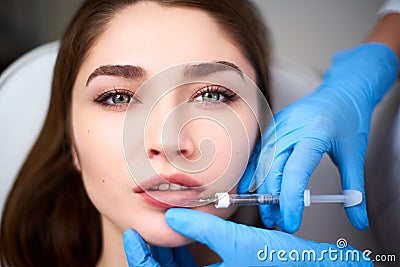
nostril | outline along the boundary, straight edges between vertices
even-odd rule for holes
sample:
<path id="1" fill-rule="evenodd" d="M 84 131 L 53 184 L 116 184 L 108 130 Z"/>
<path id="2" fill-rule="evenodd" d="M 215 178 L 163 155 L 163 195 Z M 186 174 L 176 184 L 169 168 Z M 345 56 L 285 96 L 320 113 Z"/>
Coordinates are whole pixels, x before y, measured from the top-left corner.
<path id="1" fill-rule="evenodd" d="M 161 152 L 156 149 L 150 149 L 148 152 L 148 157 L 151 158 L 160 154 L 160 153 Z"/>
<path id="2" fill-rule="evenodd" d="M 194 141 L 188 133 L 185 134 L 181 132 L 181 134 L 179 142 L 178 153 L 182 156 L 187 159 L 191 159 L 194 155 L 195 151 L 195 143 Z"/>
<path id="3" fill-rule="evenodd" d="M 186 158 L 187 160 L 189 155 L 188 150 L 184 149 L 180 149 L 179 151 L 180 155 Z"/>

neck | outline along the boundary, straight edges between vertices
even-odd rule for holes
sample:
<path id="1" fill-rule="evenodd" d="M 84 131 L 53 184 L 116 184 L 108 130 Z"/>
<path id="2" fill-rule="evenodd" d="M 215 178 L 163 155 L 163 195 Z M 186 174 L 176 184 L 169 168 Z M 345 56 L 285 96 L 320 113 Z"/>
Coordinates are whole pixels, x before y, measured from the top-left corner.
<path id="1" fill-rule="evenodd" d="M 103 241 L 102 252 L 99 260 L 96 267 L 124 267 L 128 266 L 124 250 L 122 239 L 122 230 L 103 216 L 101 217 L 102 225 L 102 229 Z"/>

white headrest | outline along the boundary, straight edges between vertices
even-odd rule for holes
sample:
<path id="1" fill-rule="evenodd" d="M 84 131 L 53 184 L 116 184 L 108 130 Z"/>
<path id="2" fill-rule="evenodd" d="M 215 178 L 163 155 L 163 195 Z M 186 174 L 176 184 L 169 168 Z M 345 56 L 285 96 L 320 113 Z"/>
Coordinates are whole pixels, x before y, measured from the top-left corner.
<path id="1" fill-rule="evenodd" d="M 0 155 L 0 204 L 2 212 L 3 203 L 12 184 L 16 176 L 39 133 L 44 122 L 49 105 L 51 82 L 54 67 L 58 49 L 58 42 L 52 42 L 37 48 L 24 55 L 6 69 L 0 77 L 0 146 L 1 150 Z"/>
<path id="2" fill-rule="evenodd" d="M 304 66 L 291 61 L 280 58 L 273 58 L 270 68 L 271 76 L 271 87 L 272 109 L 275 113 L 301 98 L 315 89 L 321 83 L 321 76 Z"/>

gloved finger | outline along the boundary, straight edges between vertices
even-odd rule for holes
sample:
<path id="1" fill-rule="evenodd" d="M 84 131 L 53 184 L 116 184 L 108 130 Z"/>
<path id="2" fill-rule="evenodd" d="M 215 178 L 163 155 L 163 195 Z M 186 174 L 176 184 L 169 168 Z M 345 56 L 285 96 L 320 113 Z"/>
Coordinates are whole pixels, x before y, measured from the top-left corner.
<path id="1" fill-rule="evenodd" d="M 128 263 L 128 267 L 161 267 L 159 263 L 154 259 L 153 259 L 147 246 L 147 245 L 139 234 L 135 230 L 129 229 L 124 232 L 123 236 L 123 240 L 124 248 Z"/>
<path id="2" fill-rule="evenodd" d="M 345 208 L 345 210 L 350 222 L 356 229 L 361 230 L 365 230 L 369 228 L 368 215 L 367 215 L 365 194 L 363 194 L 363 199 L 361 203 L 359 205 Z"/>
<path id="3" fill-rule="evenodd" d="M 297 239 L 297 237 L 292 238 L 291 235 L 276 231 L 257 228 L 249 226 L 237 224 L 233 222 L 224 220 L 211 214 L 195 210 L 179 208 L 171 208 L 166 213 L 166 222 L 175 231 L 193 240 L 197 241 L 206 245 L 215 252 L 222 258 L 223 262 L 212 266 L 245 266 L 244 261 L 249 265 L 246 266 L 254 266 L 254 254 L 258 247 L 270 246 L 274 247 L 281 247 L 288 244 L 293 245 L 292 241 Z"/>
<path id="4" fill-rule="evenodd" d="M 365 150 L 360 149 L 361 145 L 356 148 L 350 145 L 348 146 L 344 145 L 343 148 L 347 151 L 342 151 L 340 160 L 341 161 L 337 162 L 340 170 L 342 186 L 342 190 L 347 190 L 351 189 L 360 191 L 363 196 L 362 202 L 358 205 L 351 207 L 345 208 L 346 213 L 351 223 L 356 229 L 363 230 L 368 229 L 368 219 L 366 207 L 366 202 L 364 184 L 364 168 Z"/>
<path id="5" fill-rule="evenodd" d="M 271 229 L 275 227 L 276 224 L 277 226 L 281 228 L 283 224 L 282 216 L 280 212 L 280 208 L 279 205 L 260 205 L 259 208 L 261 219 L 263 223 L 266 228 Z"/>
<path id="6" fill-rule="evenodd" d="M 254 148 L 247 166 L 245 171 L 242 177 L 239 182 L 238 188 L 238 192 L 241 193 L 245 193 L 249 192 L 253 182 L 253 179 L 257 165 L 259 161 L 259 157 L 261 149 L 261 144 L 262 144 L 261 140 L 259 141 L 258 141 Z"/>
<path id="7" fill-rule="evenodd" d="M 218 262 L 220 263 L 211 264 L 213 265 L 203 266 L 206 267 L 222 267 L 226 266 L 222 263 L 224 262 Z"/>
<path id="8" fill-rule="evenodd" d="M 174 257 L 175 261 L 180 265 L 178 266 L 187 267 L 185 266 L 191 267 L 195 267 L 197 266 L 194 259 L 192 255 L 189 251 L 185 246 L 180 246 L 182 247 L 174 248 L 174 251 L 173 249 Z"/>
<path id="9" fill-rule="evenodd" d="M 254 148 L 247 167 L 244 174 L 241 179 L 239 183 L 238 190 L 239 193 L 243 193 L 252 192 L 263 182 L 272 164 L 273 159 L 276 149 L 276 137 L 275 124 L 274 120 L 272 120 L 261 136 Z M 264 175 L 260 175 L 260 172 L 264 172 Z M 255 175 L 258 171 L 259 175 Z"/>
<path id="10" fill-rule="evenodd" d="M 180 265 L 175 261 L 173 253 L 173 249 L 168 247 L 163 247 L 155 246 L 151 245 L 150 248 L 151 254 L 154 260 L 155 259 L 161 266 L 166 267 L 179 267 Z"/>
<path id="11" fill-rule="evenodd" d="M 244 237 L 249 238 L 255 236 L 254 233 L 250 233 L 253 227 L 243 227 L 243 229 L 238 229 L 239 225 L 229 221 L 226 221 L 218 217 L 202 212 L 194 210 L 179 208 L 171 208 L 166 213 L 166 222 L 175 231 L 189 238 L 197 241 L 206 245 L 220 256 L 224 261 L 230 256 L 232 256 L 232 248 L 234 248 L 237 240 L 242 241 Z M 247 252 L 243 251 L 243 255 L 247 255 Z"/>
<path id="12" fill-rule="evenodd" d="M 264 193 L 273 194 L 279 194 L 281 190 L 281 186 L 283 170 L 286 163 L 289 157 L 290 153 L 288 150 L 277 155 L 273 162 L 272 166 L 264 182 L 259 187 L 257 190 L 257 193 L 264 194 Z M 273 228 L 276 224 L 280 225 L 282 222 L 279 206 L 275 205 L 259 205 L 260 214 L 261 218 L 264 224 L 267 228 Z M 257 172 L 256 175 L 260 175 Z"/>
<path id="13" fill-rule="evenodd" d="M 304 190 L 305 190 L 311 175 L 320 161 L 324 153 L 327 149 L 323 143 L 317 139 L 306 139 L 296 144 L 284 168 L 281 186 L 280 203 L 280 209 L 283 220 L 283 230 L 290 233 L 294 233 L 300 228 L 302 216 L 304 208 Z"/>
<path id="14" fill-rule="evenodd" d="M 276 122 L 279 121 L 279 117 L 281 117 L 281 113 L 279 113 L 275 115 L 273 120 L 269 122 L 268 126 L 266 128 L 261 135 L 261 139 L 267 142 L 269 142 L 276 139 Z"/>

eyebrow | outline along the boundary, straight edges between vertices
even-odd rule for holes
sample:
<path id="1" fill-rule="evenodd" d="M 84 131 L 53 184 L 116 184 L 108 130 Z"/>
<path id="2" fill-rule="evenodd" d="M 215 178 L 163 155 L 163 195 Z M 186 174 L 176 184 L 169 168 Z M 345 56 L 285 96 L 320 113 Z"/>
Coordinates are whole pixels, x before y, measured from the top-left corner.
<path id="1" fill-rule="evenodd" d="M 130 65 L 104 65 L 95 69 L 90 75 L 86 83 L 86 86 L 88 86 L 89 82 L 95 78 L 95 77 L 102 76 L 112 76 L 121 77 L 127 79 L 145 79 L 146 77 L 146 72 L 142 67 Z"/>
<path id="2" fill-rule="evenodd" d="M 232 62 L 222 61 L 216 61 L 214 62 L 206 62 L 193 65 L 186 66 L 183 71 L 183 75 L 186 77 L 201 77 L 209 75 L 214 73 L 226 71 L 234 71 L 240 75 L 243 79 L 243 74 L 239 67 L 233 63 Z"/>
<path id="3" fill-rule="evenodd" d="M 88 86 L 90 81 L 99 76 L 112 76 L 121 77 L 127 79 L 145 79 L 147 75 L 145 70 L 141 66 L 125 65 L 103 65 L 95 69 L 89 76 L 85 85 Z M 236 71 L 243 79 L 243 74 L 239 67 L 232 62 L 222 61 L 217 61 L 213 62 L 207 62 L 186 66 L 183 70 L 183 75 L 186 77 L 200 77 L 209 75 L 213 73 L 225 71 Z"/>

